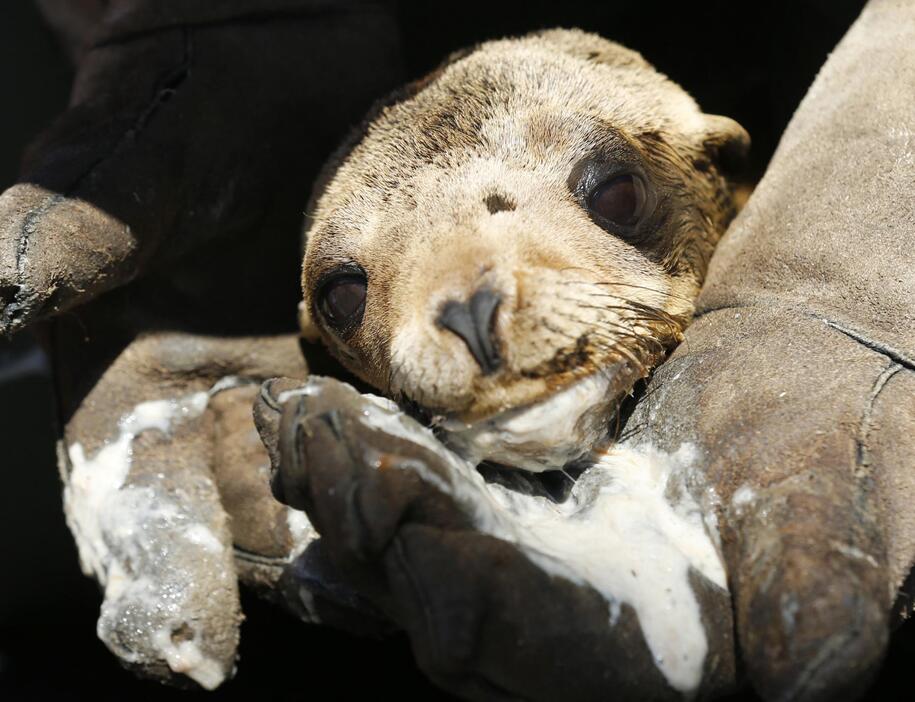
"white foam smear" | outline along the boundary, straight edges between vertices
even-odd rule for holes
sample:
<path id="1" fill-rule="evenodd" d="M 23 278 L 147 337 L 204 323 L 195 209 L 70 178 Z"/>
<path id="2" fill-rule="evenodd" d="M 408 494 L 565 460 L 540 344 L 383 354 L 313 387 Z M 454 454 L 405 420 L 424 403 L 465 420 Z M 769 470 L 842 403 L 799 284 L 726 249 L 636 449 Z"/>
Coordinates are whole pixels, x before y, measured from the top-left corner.
<path id="1" fill-rule="evenodd" d="M 580 476 L 566 502 L 557 504 L 545 498 L 520 494 L 495 484 L 487 484 L 472 464 L 439 445 L 429 431 L 378 403 L 363 413 L 365 424 L 434 448 L 448 462 L 448 475 L 417 462 L 406 462 L 403 467 L 417 471 L 426 481 L 450 495 L 466 510 L 480 530 L 513 543 L 543 570 L 576 583 L 593 587 L 606 598 L 610 609 L 609 627 L 616 623 L 623 603 L 633 608 L 654 661 L 672 687 L 686 694 L 698 689 L 708 648 L 700 607 L 689 581 L 692 570 L 720 588 L 727 588 L 725 571 L 709 531 L 715 522 L 706 519 L 686 485 L 695 479 L 696 450 L 687 444 L 670 455 L 648 446 L 616 446 L 602 455 Z"/>
<path id="2" fill-rule="evenodd" d="M 304 512 L 290 508 L 287 508 L 286 520 L 288 529 L 294 545 L 289 557 L 291 559 L 303 552 L 311 543 L 319 538 L 319 535 Z"/>
<path id="3" fill-rule="evenodd" d="M 463 455 L 473 462 L 489 460 L 535 472 L 554 469 L 580 457 L 606 433 L 606 416 L 612 409 L 607 402 L 611 371 L 589 376 L 556 393 L 544 401 L 496 416 L 492 419 L 470 425 L 454 420 L 446 420 L 442 426 L 448 433 L 448 441 Z"/>
<path id="4" fill-rule="evenodd" d="M 737 516 L 742 516 L 745 511 L 755 502 L 758 496 L 752 486 L 744 484 L 740 486 L 733 494 L 731 500 L 731 504 Z"/>
<path id="5" fill-rule="evenodd" d="M 512 538 L 542 569 L 581 584 L 589 584 L 605 596 L 611 606 L 611 624 L 618 616 L 622 602 L 634 608 L 646 642 L 656 663 L 672 687 L 683 692 L 693 691 L 700 685 L 707 644 L 699 605 L 689 581 L 690 568 L 721 588 L 726 588 L 726 575 L 719 556 L 707 532 L 702 513 L 683 484 L 696 454 L 688 445 L 669 455 L 649 448 L 617 447 L 604 455 L 584 473 L 574 487 L 570 499 L 558 505 L 542 498 L 526 497 L 496 485 L 488 486 L 514 518 Z"/>
<path id="6" fill-rule="evenodd" d="M 130 468 L 132 442 L 139 433 L 153 429 L 167 434 L 174 422 L 199 416 L 207 406 L 209 395 L 204 391 L 175 400 L 158 400 L 141 403 L 119 420 L 119 434 L 115 440 L 105 445 L 91 458 L 87 458 L 80 442 L 74 442 L 68 449 L 71 469 L 64 496 L 71 528 L 79 533 L 78 547 L 82 569 L 88 575 L 93 575 L 104 584 L 111 555 L 102 534 L 100 517 L 110 499 L 124 484 Z"/>
<path id="7" fill-rule="evenodd" d="M 187 675 L 208 690 L 217 687 L 228 673 L 220 662 L 206 655 L 199 645 L 198 632 L 188 626 L 185 608 L 189 603 L 190 574 L 181 570 L 168 546 L 177 533 L 194 547 L 199 558 L 218 557 L 226 547 L 207 525 L 194 519 L 179 499 L 170 499 L 167 491 L 154 486 L 127 484 L 131 463 L 133 441 L 140 433 L 153 430 L 168 434 L 176 425 L 202 415 L 211 394 L 234 384 L 233 380 L 224 379 L 209 392 L 199 392 L 176 399 L 163 399 L 140 403 L 120 419 L 118 435 L 89 458 L 78 441 L 68 447 L 71 470 L 63 493 L 67 522 L 76 537 L 82 568 L 106 588 L 98 626 L 99 636 L 127 662 L 148 663 L 149 647 L 175 672 Z M 133 627 L 136 640 L 124 641 L 124 621 L 145 622 L 146 628 Z M 235 577 L 232 573 L 219 572 L 217 578 Z"/>
<path id="8" fill-rule="evenodd" d="M 199 646 L 193 640 L 173 641 L 167 630 L 159 627 L 153 634 L 152 641 L 172 671 L 186 675 L 208 690 L 213 690 L 224 681 L 226 674 L 219 662 L 203 654 Z"/>

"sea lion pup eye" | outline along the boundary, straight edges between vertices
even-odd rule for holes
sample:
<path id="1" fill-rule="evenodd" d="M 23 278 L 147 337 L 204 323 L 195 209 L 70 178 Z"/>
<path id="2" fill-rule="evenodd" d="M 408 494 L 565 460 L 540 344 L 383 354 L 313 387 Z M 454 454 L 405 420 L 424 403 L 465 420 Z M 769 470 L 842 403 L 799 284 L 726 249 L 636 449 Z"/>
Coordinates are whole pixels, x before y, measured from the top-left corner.
<path id="1" fill-rule="evenodd" d="M 321 339 L 351 372 L 386 395 L 433 416 L 446 439 L 469 455 L 534 470 L 558 467 L 606 438 L 619 402 L 681 339 L 714 247 L 735 212 L 727 170 L 749 146 L 746 132 L 731 119 L 704 114 L 689 95 L 628 48 L 578 30 L 551 30 L 518 38 L 487 42 L 459 55 L 380 105 L 325 169 L 310 206 L 303 272 L 303 335 Z"/>
<path id="2" fill-rule="evenodd" d="M 616 225 L 616 227 L 635 228 L 646 213 L 648 196 L 645 183 L 637 174 L 623 174 L 614 176 L 600 184 L 588 197 L 588 209 L 602 225 Z"/>
<path id="3" fill-rule="evenodd" d="M 326 274 L 319 283 L 317 297 L 317 306 L 326 322 L 339 335 L 345 339 L 361 322 L 364 312 L 368 285 L 364 271 L 354 265 L 346 265 Z"/>

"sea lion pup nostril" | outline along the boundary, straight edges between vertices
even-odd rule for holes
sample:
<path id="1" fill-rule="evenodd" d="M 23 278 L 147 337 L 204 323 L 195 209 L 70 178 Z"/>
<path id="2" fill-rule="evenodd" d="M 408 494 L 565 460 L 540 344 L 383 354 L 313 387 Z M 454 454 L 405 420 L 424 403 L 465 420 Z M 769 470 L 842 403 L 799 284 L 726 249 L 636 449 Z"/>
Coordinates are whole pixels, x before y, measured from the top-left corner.
<path id="1" fill-rule="evenodd" d="M 463 340 L 485 375 L 490 375 L 499 368 L 501 361 L 496 344 L 494 327 L 495 313 L 501 300 L 499 294 L 484 287 L 474 293 L 468 302 L 449 301 L 444 304 L 436 321 L 438 326 L 454 333 Z"/>

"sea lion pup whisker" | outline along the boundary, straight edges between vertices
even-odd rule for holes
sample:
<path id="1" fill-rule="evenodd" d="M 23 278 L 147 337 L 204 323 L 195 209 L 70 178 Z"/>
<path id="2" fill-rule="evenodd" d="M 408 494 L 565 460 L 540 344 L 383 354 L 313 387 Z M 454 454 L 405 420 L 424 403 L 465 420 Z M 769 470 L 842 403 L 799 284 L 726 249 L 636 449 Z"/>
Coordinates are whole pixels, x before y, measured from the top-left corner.
<path id="1" fill-rule="evenodd" d="M 568 280 L 562 284 L 575 285 L 608 286 L 634 288 L 651 292 L 692 305 L 695 298 L 678 295 L 669 291 L 663 290 L 642 285 L 638 285 L 621 281 L 586 281 Z M 609 295 L 613 295 L 610 293 L 603 293 Z"/>
<path id="2" fill-rule="evenodd" d="M 642 311 L 655 315 L 654 319 L 662 317 L 666 319 L 675 321 L 673 316 L 657 308 L 642 304 L 628 302 L 626 298 L 610 293 L 601 293 L 588 291 L 583 294 L 588 298 L 608 298 L 622 301 L 627 304 L 614 305 L 603 303 L 590 307 L 603 310 L 618 310 L 627 312 Z M 584 305 L 579 298 L 573 298 L 557 295 L 556 299 L 561 301 Z"/>
<path id="3" fill-rule="evenodd" d="M 677 324 L 675 320 L 669 315 L 663 311 L 650 308 L 640 308 L 633 306 L 618 306 L 596 305 L 578 302 L 578 308 L 600 311 L 604 311 L 610 309 L 617 309 L 628 312 L 624 318 L 627 321 L 638 322 L 654 322 L 661 323 L 671 328 L 681 329 L 683 324 Z M 642 314 L 631 314 L 637 312 Z"/>
<path id="4" fill-rule="evenodd" d="M 650 336 L 641 336 L 631 333 L 627 333 L 623 334 L 623 339 L 617 338 L 621 333 L 616 331 L 616 336 L 605 334 L 598 332 L 592 332 L 593 336 L 599 339 L 604 339 L 610 343 L 607 349 L 613 350 L 626 339 L 632 339 L 647 346 L 655 346 L 655 354 L 664 354 L 667 350 L 667 346 L 658 340 Z M 606 327 L 608 326 L 599 322 L 596 325 Z M 613 331 L 615 327 L 608 327 Z"/>
<path id="5" fill-rule="evenodd" d="M 579 308 L 599 311 L 612 310 L 626 312 L 625 320 L 630 322 L 643 323 L 658 323 L 667 328 L 672 338 L 678 338 L 685 324 L 684 320 L 677 320 L 673 316 L 655 308 L 641 307 L 626 305 L 592 305 L 584 303 L 577 299 L 557 296 L 555 300 L 576 304 Z M 627 329 L 622 325 L 616 323 L 616 327 L 623 332 Z M 587 320 L 577 319 L 579 323 L 586 324 Z M 643 324 L 640 328 L 648 328 Z M 641 314 L 632 314 L 637 311 Z"/>
<path id="6" fill-rule="evenodd" d="M 661 341 L 648 334 L 640 334 L 621 324 L 603 320 L 589 320 L 568 316 L 567 320 L 586 325 L 591 325 L 608 330 L 611 334 L 602 334 L 594 329 L 588 332 L 588 338 L 604 339 L 613 344 L 620 343 L 625 339 L 631 339 L 639 343 L 656 346 L 659 352 L 664 352 L 668 349 Z M 582 337 L 569 337 L 578 339 Z"/>
<path id="7" fill-rule="evenodd" d="M 628 48 L 577 30 L 551 30 L 516 38 L 487 42 L 461 54 L 383 104 L 327 168 L 310 207 L 303 270 L 302 327 L 306 338 L 321 338 L 343 365 L 368 384 L 443 421 L 473 455 L 532 470 L 555 468 L 607 438 L 618 399 L 627 395 L 683 336 L 713 248 L 735 212 L 722 160 L 747 150 L 747 133 L 731 119 L 702 113 L 690 96 Z M 495 427 L 523 414 L 548 424 L 552 410 L 584 418 L 563 437 L 532 431 L 523 454 L 496 445 L 472 446 L 477 427 Z"/>
<path id="8" fill-rule="evenodd" d="M 601 334 L 592 328 L 588 333 L 589 341 L 594 338 L 606 340 L 610 342 L 597 347 L 599 350 L 608 351 L 610 356 L 619 353 L 625 338 L 630 338 L 639 343 L 648 343 L 655 340 L 627 331 L 617 332 L 612 336 Z M 544 319 L 542 323 L 544 327 L 559 336 L 563 336 L 573 341 L 581 339 L 551 325 Z M 646 365 L 628 350 L 624 349 L 628 359 L 638 366 L 642 370 L 647 371 Z M 582 320 L 572 317 L 568 317 L 569 320 L 579 322 L 593 327 L 602 325 L 601 321 L 589 320 Z M 594 372 L 594 368 L 586 368 L 581 366 L 569 370 L 586 376 Z M 559 353 L 565 350 L 559 349 Z"/>
<path id="9" fill-rule="evenodd" d="M 692 297 L 687 297 L 668 291 L 661 290 L 647 286 L 617 281 L 599 281 L 592 284 L 600 286 L 609 286 L 635 288 L 656 293 L 672 299 L 692 305 L 696 300 Z"/>

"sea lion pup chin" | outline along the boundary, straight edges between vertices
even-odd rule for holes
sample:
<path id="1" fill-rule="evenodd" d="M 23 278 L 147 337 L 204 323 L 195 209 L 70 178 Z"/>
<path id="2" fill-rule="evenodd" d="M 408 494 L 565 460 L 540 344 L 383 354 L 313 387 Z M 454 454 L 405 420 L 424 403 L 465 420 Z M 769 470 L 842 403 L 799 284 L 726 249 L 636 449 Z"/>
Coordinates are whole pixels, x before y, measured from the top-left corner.
<path id="1" fill-rule="evenodd" d="M 489 460 L 534 471 L 563 466 L 606 438 L 619 401 L 681 339 L 714 247 L 735 212 L 725 168 L 745 153 L 750 138 L 732 119 L 702 113 L 691 97 L 632 50 L 579 30 L 552 30 L 517 38 L 487 42 L 453 57 L 431 75 L 411 85 L 379 107 L 328 166 L 311 205 L 303 274 L 302 326 L 306 337 L 320 337 L 347 369 L 388 396 L 423 411 L 451 445 L 473 460 Z"/>

